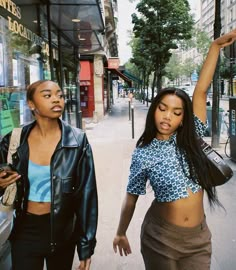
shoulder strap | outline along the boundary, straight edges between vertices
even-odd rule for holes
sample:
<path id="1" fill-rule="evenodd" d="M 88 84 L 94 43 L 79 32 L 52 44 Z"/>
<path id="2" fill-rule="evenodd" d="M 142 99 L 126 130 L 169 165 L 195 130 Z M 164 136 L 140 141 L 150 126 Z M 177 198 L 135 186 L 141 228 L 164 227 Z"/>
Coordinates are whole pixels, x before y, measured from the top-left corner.
<path id="1" fill-rule="evenodd" d="M 22 128 L 14 128 L 12 131 L 11 137 L 10 140 L 9 148 L 8 152 L 7 161 L 8 163 L 12 163 L 12 156 L 16 151 L 16 150 L 20 143 L 20 139 Z"/>

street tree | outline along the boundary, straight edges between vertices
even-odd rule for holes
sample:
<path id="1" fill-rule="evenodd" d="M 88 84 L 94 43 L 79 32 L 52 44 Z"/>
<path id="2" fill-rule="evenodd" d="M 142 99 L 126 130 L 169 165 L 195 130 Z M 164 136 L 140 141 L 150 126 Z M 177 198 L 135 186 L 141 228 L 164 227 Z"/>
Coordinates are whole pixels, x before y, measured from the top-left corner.
<path id="1" fill-rule="evenodd" d="M 211 41 L 211 40 L 206 32 L 198 28 L 195 28 L 194 31 L 193 37 L 195 37 L 195 47 L 196 47 L 198 52 L 202 57 L 202 64 L 207 55 Z"/>
<path id="2" fill-rule="evenodd" d="M 180 40 L 189 39 L 191 38 L 191 31 L 193 24 L 193 19 L 190 13 L 190 7 L 187 0 L 141 0 L 137 5 L 138 16 L 136 13 L 132 14 L 132 21 L 134 25 L 133 30 L 135 37 L 140 38 L 143 47 L 149 60 L 151 70 L 156 76 L 156 86 L 158 90 L 161 89 L 162 83 L 162 78 L 165 73 L 165 67 L 169 60 L 172 54 L 172 50 L 178 48 L 178 44 Z"/>
<path id="3" fill-rule="evenodd" d="M 203 60 L 204 60 L 207 54 L 211 41 L 211 40 L 209 37 L 207 32 L 198 28 L 194 27 L 192 30 L 191 37 L 192 35 L 191 39 L 187 40 L 184 40 L 180 41 L 179 46 L 181 50 L 185 51 L 189 50 L 193 48 L 196 48 L 198 53 L 201 55 Z"/>
<path id="4" fill-rule="evenodd" d="M 130 60 L 130 62 L 136 66 L 140 72 L 138 76 L 142 80 L 141 89 L 141 95 L 144 102 L 145 94 L 145 89 L 148 89 L 149 81 L 149 77 L 151 73 L 151 57 L 145 45 L 141 39 L 133 37 L 130 42 L 131 47 L 133 56 Z"/>
<path id="5" fill-rule="evenodd" d="M 191 81 L 192 84 L 191 77 L 191 76 L 196 69 L 197 68 L 197 64 L 195 63 L 194 62 L 192 58 L 186 58 L 182 65 L 182 75 L 184 75 L 187 79 L 188 77 L 188 81 Z"/>
<path id="6" fill-rule="evenodd" d="M 192 50 L 196 50 L 197 54 L 197 57 L 191 58 L 190 57 L 184 60 L 184 62 L 183 63 L 179 56 L 178 60 L 178 62 L 176 58 L 178 54 L 176 54 L 173 50 L 173 53 L 171 57 L 169 62 L 166 67 L 166 73 L 167 71 L 166 77 L 170 79 L 174 76 L 176 75 L 175 79 L 181 80 L 181 76 L 188 77 L 190 82 L 191 80 L 191 76 L 194 71 L 195 71 L 199 74 L 204 59 L 205 59 L 211 40 L 208 36 L 206 32 L 197 28 L 193 28 L 192 33 L 192 38 L 188 40 L 181 40 L 178 45 L 180 50 L 186 52 Z M 172 73 L 170 74 L 167 73 Z M 180 79 L 177 78 L 179 77 Z"/>
<path id="7" fill-rule="evenodd" d="M 166 69 L 166 75 L 165 75 L 169 80 L 175 84 L 179 84 L 179 80 L 182 74 L 182 67 L 180 59 L 176 53 L 173 53 L 169 61 L 166 66 L 165 71 Z"/>

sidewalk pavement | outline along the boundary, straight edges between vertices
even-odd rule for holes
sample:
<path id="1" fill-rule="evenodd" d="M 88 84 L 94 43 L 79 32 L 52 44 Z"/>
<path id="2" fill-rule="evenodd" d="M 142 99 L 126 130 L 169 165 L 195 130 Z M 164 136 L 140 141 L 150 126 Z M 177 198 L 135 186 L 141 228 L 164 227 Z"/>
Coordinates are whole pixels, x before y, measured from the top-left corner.
<path id="1" fill-rule="evenodd" d="M 136 209 L 127 233 L 131 246 L 132 254 L 126 257 L 121 257 L 113 252 L 112 243 L 118 224 L 121 206 L 125 194 L 131 158 L 137 140 L 143 131 L 148 107 L 135 99 L 134 102 L 134 139 L 132 139 L 132 126 L 128 111 L 128 98 L 117 98 L 112 108 L 110 113 L 106 115 L 103 121 L 96 123 L 87 120 L 86 125 L 86 132 L 93 150 L 96 171 L 99 203 L 99 220 L 97 234 L 97 245 L 92 259 L 91 270 L 144 270 L 144 266 L 140 250 L 140 231 L 143 218 L 154 197 L 152 191 L 148 189 L 146 196 L 140 196 L 137 204 Z M 208 224 L 212 232 L 213 251 L 212 264 L 211 270 L 231 270 L 235 269 L 236 261 L 236 233 L 235 229 L 236 217 L 236 200 L 234 200 L 236 189 L 236 175 L 233 179 L 223 186 L 217 188 L 220 200 L 225 207 L 226 211 L 218 207 L 214 210 L 210 209 L 208 202 L 204 200 Z M 224 157 L 224 146 L 225 138 L 222 136 L 220 147 L 218 150 Z M 75 270 L 79 263 L 78 259 L 76 254 L 74 261 L 73 268 Z M 236 164 L 228 159 L 227 160 L 232 166 L 236 171 Z M 205 139 L 210 141 L 210 136 Z"/>

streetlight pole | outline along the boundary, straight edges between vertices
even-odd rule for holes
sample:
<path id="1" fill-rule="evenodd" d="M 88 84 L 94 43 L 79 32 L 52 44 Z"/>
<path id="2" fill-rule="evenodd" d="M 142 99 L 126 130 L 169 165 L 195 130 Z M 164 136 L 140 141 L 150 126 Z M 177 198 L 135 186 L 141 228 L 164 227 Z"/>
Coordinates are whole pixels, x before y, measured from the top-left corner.
<path id="1" fill-rule="evenodd" d="M 80 103 L 81 105 L 80 94 L 80 81 L 79 77 L 80 69 L 80 60 L 79 62 L 80 56 L 79 51 L 79 47 L 74 47 L 74 61 L 76 66 L 75 69 L 75 86 L 76 86 L 75 90 L 75 94 L 76 102 L 75 101 L 76 109 L 75 115 L 76 123 L 76 127 L 83 129 L 82 128 L 82 113 Z"/>
<path id="2" fill-rule="evenodd" d="M 219 114 L 219 74 L 219 70 L 220 56 L 219 56 L 216 67 L 213 79 L 213 92 L 212 113 L 212 147 L 219 147 L 220 135 Z M 221 29 L 221 1 L 215 0 L 215 12 L 214 33 L 214 39 L 220 37 Z"/>

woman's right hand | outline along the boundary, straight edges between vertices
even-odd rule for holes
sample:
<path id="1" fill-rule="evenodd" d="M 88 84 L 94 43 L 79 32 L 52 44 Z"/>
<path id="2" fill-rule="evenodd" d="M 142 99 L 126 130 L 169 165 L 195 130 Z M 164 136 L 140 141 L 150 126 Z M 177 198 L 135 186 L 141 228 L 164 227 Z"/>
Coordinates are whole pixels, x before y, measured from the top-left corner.
<path id="1" fill-rule="evenodd" d="M 117 253 L 117 247 L 119 250 L 119 252 L 122 257 L 124 253 L 125 256 L 127 256 L 127 255 L 132 253 L 131 250 L 130 245 L 128 239 L 126 235 L 122 236 L 116 235 L 116 236 L 113 241 L 113 248 L 115 253 Z"/>
<path id="2" fill-rule="evenodd" d="M 236 29 L 235 29 L 230 32 L 223 35 L 213 41 L 213 44 L 216 44 L 222 48 L 223 48 L 232 44 L 236 39 Z"/>
<path id="3" fill-rule="evenodd" d="M 3 171 L 1 172 L 0 173 L 0 188 L 3 188 L 4 189 L 11 184 L 17 181 L 21 176 L 22 175 L 20 175 L 15 171 Z"/>

